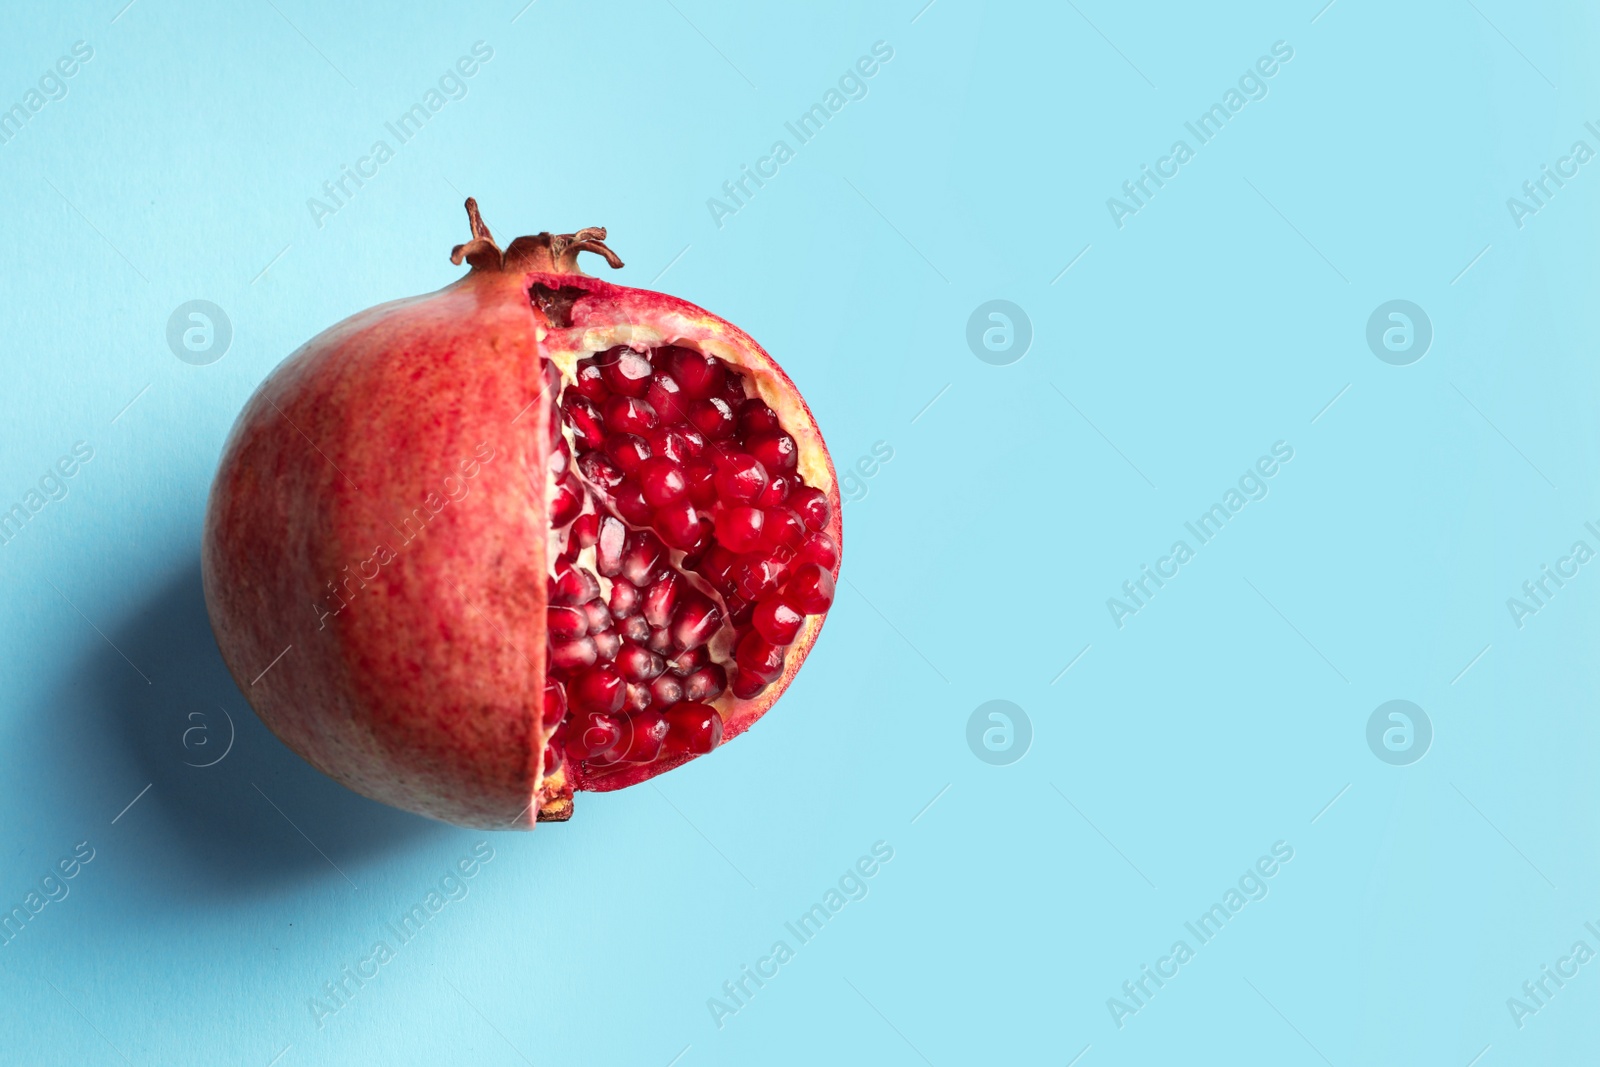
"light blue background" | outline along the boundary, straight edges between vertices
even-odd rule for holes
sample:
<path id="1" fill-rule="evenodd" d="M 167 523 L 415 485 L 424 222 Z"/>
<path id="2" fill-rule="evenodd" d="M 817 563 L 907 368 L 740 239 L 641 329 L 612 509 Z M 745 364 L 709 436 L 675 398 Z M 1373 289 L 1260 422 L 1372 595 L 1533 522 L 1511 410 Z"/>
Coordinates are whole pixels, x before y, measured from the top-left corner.
<path id="1" fill-rule="evenodd" d="M 9 507 L 78 439 L 96 456 L 0 553 L 6 622 L 0 641 L 0 900 L 8 909 L 81 840 L 97 855 L 0 955 L 4 1063 L 886 1063 L 1536 1064 L 1592 1059 L 1600 963 L 1591 963 L 1519 1030 L 1505 1002 L 1600 920 L 1594 654 L 1600 586 L 1593 563 L 1518 630 L 1505 603 L 1598 520 L 1594 308 L 1600 163 L 1591 163 L 1519 230 L 1505 203 L 1600 119 L 1599 16 L 1580 3 L 1234 4 L 789 3 L 507 1 L 409 14 L 388 4 L 114 2 L 10 7 L 0 39 L 0 103 L 10 105 L 78 39 L 95 55 L 0 153 L 5 322 L 0 500 Z M 618 281 L 670 290 L 742 324 L 782 361 L 812 403 L 841 467 L 886 441 L 895 453 L 846 509 L 846 586 L 804 674 L 760 728 L 714 756 L 623 794 L 580 796 L 575 821 L 522 836 L 461 831 L 372 804 L 323 779 L 265 733 L 222 668 L 199 599 L 196 553 L 206 491 L 223 438 L 246 396 L 293 347 L 361 307 L 448 284 L 470 192 L 499 236 L 604 223 L 627 265 Z M 1279 439 L 1295 457 L 1139 614 L 1117 629 L 1105 604 Z M 880 39 L 895 57 L 743 210 L 717 227 L 705 204 Z M 1121 230 L 1105 204 L 1280 39 L 1295 58 Z M 480 39 L 494 59 L 320 229 L 305 204 Z M 318 1025 L 307 1002 L 486 836 L 496 858 L 342 1009 Z M 1278 840 L 1295 858 L 1120 1030 L 1106 1005 Z M 706 1005 L 879 840 L 895 858 L 721 1030 Z M 1371 310 L 1397 297 L 1423 306 L 1436 333 L 1425 359 L 1401 368 L 1377 360 L 1363 338 Z M 1367 716 L 1391 698 L 1419 703 L 1436 731 L 1425 759 L 1391 767 L 1366 747 Z M 995 297 L 1025 308 L 1035 339 L 1020 363 L 992 367 L 966 348 L 967 316 Z M 224 359 L 193 367 L 167 349 L 167 316 L 187 299 L 216 301 L 235 329 Z M 991 767 L 967 749 L 967 716 L 992 698 L 1019 703 L 1034 728 L 1025 759 Z"/>

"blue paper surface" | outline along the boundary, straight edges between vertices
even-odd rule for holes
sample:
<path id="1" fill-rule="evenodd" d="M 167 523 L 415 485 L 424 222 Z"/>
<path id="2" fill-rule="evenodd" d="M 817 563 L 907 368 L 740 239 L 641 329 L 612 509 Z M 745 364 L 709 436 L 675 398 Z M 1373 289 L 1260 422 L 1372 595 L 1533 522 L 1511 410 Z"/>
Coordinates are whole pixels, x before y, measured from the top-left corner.
<path id="1" fill-rule="evenodd" d="M 1 426 L 0 585 L 0 912 L 0 1063 L 639 1063 L 1474 1064 L 1587 1062 L 1600 1000 L 1594 639 L 1600 631 L 1594 299 L 1600 196 L 1600 18 L 1583 3 L 1007 4 L 963 0 L 757 5 L 691 0 L 404 5 L 118 1 L 9 10 L 0 39 L 0 302 L 6 308 Z M 814 408 L 845 482 L 845 562 L 837 605 L 800 679 L 757 729 L 709 757 L 635 789 L 579 797 L 575 820 L 522 835 L 459 830 L 365 801 L 312 770 L 262 728 L 221 663 L 199 594 L 199 528 L 220 445 L 247 395 L 296 346 L 360 308 L 449 284 L 471 194 L 498 236 L 603 224 L 627 265 L 613 280 L 681 295 L 743 326 L 783 363 Z"/>

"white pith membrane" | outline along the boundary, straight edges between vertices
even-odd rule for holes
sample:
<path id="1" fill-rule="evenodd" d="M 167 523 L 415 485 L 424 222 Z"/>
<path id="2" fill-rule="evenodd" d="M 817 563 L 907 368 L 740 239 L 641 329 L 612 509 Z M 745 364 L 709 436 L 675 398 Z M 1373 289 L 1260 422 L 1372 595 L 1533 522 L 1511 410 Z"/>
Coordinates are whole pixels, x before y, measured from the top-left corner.
<path id="1" fill-rule="evenodd" d="M 671 619 L 652 630 L 656 640 L 677 630 L 686 592 L 708 599 L 721 617 L 708 642 L 705 666 L 721 668 L 727 681 L 714 695 L 686 694 L 669 704 L 654 696 L 641 708 L 641 691 L 669 678 L 694 680 L 707 673 L 700 665 L 679 673 L 672 666 L 682 647 L 651 648 L 669 664 L 652 681 L 626 683 L 621 711 L 594 711 L 579 694 L 580 675 L 608 665 L 616 668 L 628 646 L 611 639 L 615 652 L 588 666 L 558 667 L 551 661 L 556 644 L 598 637 L 592 626 L 587 634 L 565 640 L 552 632 L 546 647 L 547 679 L 562 685 L 563 725 L 546 727 L 548 744 L 539 755 L 538 800 L 559 805 L 572 789 L 571 762 L 582 761 L 585 782 L 629 766 L 669 759 L 679 761 L 710 750 L 721 736 L 723 715 L 779 678 L 788 662 L 786 651 L 774 670 L 745 672 L 743 692 L 734 693 L 741 671 L 735 660 L 736 643 L 756 629 L 751 616 L 761 601 L 772 597 L 793 605 L 789 582 L 804 565 L 817 564 L 827 575 L 827 599 L 831 601 L 833 568 L 839 549 L 827 533 L 832 474 L 814 426 L 788 386 L 717 338 L 672 336 L 646 326 L 622 324 L 584 330 L 573 348 L 560 348 L 553 332 L 540 330 L 540 350 L 560 379 L 551 407 L 568 458 L 562 471 L 559 445 L 552 448 L 552 468 L 545 473 L 546 513 L 554 516 L 564 479 L 575 478 L 584 491 L 575 517 L 547 530 L 551 588 L 566 565 L 586 573 L 599 588 L 598 603 L 611 607 L 616 579 L 600 572 L 599 545 L 593 543 L 566 557 L 575 524 L 620 521 L 630 545 L 648 531 L 665 550 L 651 571 L 659 582 L 664 565 L 680 576 Z M 805 487 L 821 492 L 823 510 L 803 516 L 804 542 L 792 549 L 766 542 L 738 558 L 784 559 L 780 579 L 757 598 L 745 598 L 710 580 L 695 569 L 721 541 L 714 529 L 720 503 L 698 510 L 705 538 L 688 551 L 672 544 L 652 523 L 625 520 L 610 492 L 587 476 L 578 459 L 596 451 L 616 468 L 607 450 L 584 448 L 567 415 L 567 401 L 578 393 L 580 363 L 622 345 L 650 361 L 652 374 L 668 373 L 668 354 L 676 347 L 718 359 L 727 377 L 740 379 L 744 398 L 759 398 L 777 420 L 776 432 L 791 437 L 797 462 L 792 470 L 775 472 L 789 479 L 786 501 L 759 505 L 766 514 L 787 507 L 787 498 Z M 762 434 L 747 435 L 739 424 L 738 404 L 726 391 L 711 394 L 730 403 L 736 421 L 732 436 L 718 441 L 700 434 L 705 444 L 683 464 L 743 451 Z M 800 612 L 793 637 L 775 648 L 806 647 L 820 626 L 827 604 L 812 612 Z M 626 735 L 597 755 L 574 755 L 584 749 L 615 735 L 595 725 L 608 714 L 619 720 Z M 630 622 L 637 638 L 640 608 L 612 618 L 602 632 L 620 636 Z M 673 422 L 670 428 L 699 434 L 692 424 Z M 619 432 L 601 420 L 608 441 Z M 662 420 L 650 434 L 665 433 L 670 427 Z M 639 601 L 645 600 L 649 583 L 636 589 Z M 552 618 L 563 606 L 552 596 Z M 565 760 L 553 765 L 557 750 L 565 750 Z M 559 331 L 563 339 L 578 331 Z M 631 472 L 626 486 L 638 482 Z"/>

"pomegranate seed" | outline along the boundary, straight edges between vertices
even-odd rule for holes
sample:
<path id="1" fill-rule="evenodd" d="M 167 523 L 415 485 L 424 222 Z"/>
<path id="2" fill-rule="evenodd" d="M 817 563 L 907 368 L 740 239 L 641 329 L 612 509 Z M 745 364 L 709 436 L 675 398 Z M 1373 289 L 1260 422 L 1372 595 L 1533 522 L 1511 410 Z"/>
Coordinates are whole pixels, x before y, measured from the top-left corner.
<path id="1" fill-rule="evenodd" d="M 600 451 L 589 451 L 581 454 L 577 464 L 578 470 L 591 483 L 605 489 L 613 489 L 623 481 L 625 474 Z"/>
<path id="2" fill-rule="evenodd" d="M 756 630 L 767 641 L 776 646 L 786 646 L 793 642 L 804 622 L 805 615 L 783 601 L 780 596 L 770 595 L 757 604 L 752 620 Z"/>
<path id="3" fill-rule="evenodd" d="M 633 615 L 623 621 L 621 629 L 622 635 L 629 640 L 641 644 L 650 640 L 651 634 L 651 628 L 641 615 Z"/>
<path id="4" fill-rule="evenodd" d="M 690 549 L 685 551 L 681 561 L 681 571 L 696 571 L 705 554 L 714 545 L 709 536 L 704 536 Z M 702 519 L 702 524 L 708 523 L 709 520 Z"/>
<path id="5" fill-rule="evenodd" d="M 755 604 L 734 592 L 725 598 L 725 602 L 729 615 L 729 621 L 737 631 L 742 631 L 750 625 Z"/>
<path id="6" fill-rule="evenodd" d="M 614 578 L 621 572 L 626 533 L 626 529 L 619 519 L 607 515 L 600 523 L 597 537 L 596 566 L 601 575 Z M 623 615 L 628 612 L 618 612 L 615 603 L 615 587 L 613 588 L 613 614 Z"/>
<path id="7" fill-rule="evenodd" d="M 674 547 L 687 550 L 693 548 L 706 533 L 701 519 L 693 504 L 686 500 L 659 508 L 655 513 L 655 526 L 664 541 Z"/>
<path id="8" fill-rule="evenodd" d="M 742 636 L 736 650 L 735 659 L 742 672 L 750 672 L 764 677 L 769 681 L 777 677 L 782 671 L 784 658 L 784 648 L 769 642 L 759 633 L 753 630 Z"/>
<path id="9" fill-rule="evenodd" d="M 678 592 L 681 577 L 675 572 L 671 571 L 645 590 L 642 606 L 642 614 L 653 630 L 667 627 L 670 622 Z"/>
<path id="10" fill-rule="evenodd" d="M 604 353 L 599 360 L 604 381 L 614 392 L 630 398 L 639 398 L 644 396 L 653 369 L 648 359 L 625 346 L 617 346 Z"/>
<path id="11" fill-rule="evenodd" d="M 654 455 L 682 464 L 691 458 L 687 438 L 679 429 L 658 428 L 649 435 L 648 440 Z"/>
<path id="12" fill-rule="evenodd" d="M 695 460 L 687 464 L 685 470 L 689 499 L 698 507 L 709 507 L 718 500 L 718 490 L 715 483 L 716 467 L 711 461 Z"/>
<path id="13" fill-rule="evenodd" d="M 637 588 L 624 580 L 618 578 L 613 581 L 609 601 L 609 609 L 614 619 L 624 620 L 638 612 L 640 598 Z"/>
<path id="14" fill-rule="evenodd" d="M 709 440 L 718 440 L 731 436 L 735 428 L 735 419 L 731 409 L 726 401 L 718 397 L 693 401 L 688 408 L 689 421 Z"/>
<path id="15" fill-rule="evenodd" d="M 604 442 L 604 430 L 599 411 L 593 403 L 583 396 L 569 396 L 563 404 L 563 412 L 566 423 L 573 429 L 575 438 L 581 449 L 599 449 Z"/>
<path id="16" fill-rule="evenodd" d="M 629 433 L 620 433 L 606 439 L 605 453 L 619 469 L 625 473 L 631 473 L 639 469 L 643 463 L 651 457 L 652 452 L 647 442 L 639 436 Z"/>
<path id="17" fill-rule="evenodd" d="M 599 587 L 597 579 L 585 569 L 558 559 L 554 568 L 549 599 L 550 603 L 576 606 L 585 603 L 599 595 Z"/>
<path id="18" fill-rule="evenodd" d="M 731 687 L 734 695 L 740 699 L 745 700 L 753 698 L 758 695 L 770 685 L 770 680 L 748 671 L 740 670 L 736 674 Z"/>
<path id="19" fill-rule="evenodd" d="M 570 476 L 561 480 L 550 502 L 548 518 L 551 527 L 556 528 L 562 527 L 576 518 L 582 507 L 584 496 L 581 486 Z"/>
<path id="20" fill-rule="evenodd" d="M 659 713 L 643 712 L 629 717 L 631 733 L 628 744 L 620 758 L 623 763 L 647 763 L 659 758 L 668 730 L 667 722 Z"/>
<path id="21" fill-rule="evenodd" d="M 777 507 L 766 510 L 764 527 L 761 536 L 761 547 L 769 551 L 780 548 L 794 551 L 805 541 L 806 531 L 803 521 L 794 511 L 787 507 Z"/>
<path id="22" fill-rule="evenodd" d="M 830 608 L 835 596 L 835 583 L 831 574 L 815 563 L 805 563 L 798 568 L 785 587 L 786 599 L 805 614 L 821 614 Z"/>
<path id="23" fill-rule="evenodd" d="M 584 636 L 589 631 L 584 612 L 576 608 L 570 607 L 551 606 L 547 610 L 547 632 L 552 639 L 567 640 Z"/>
<path id="24" fill-rule="evenodd" d="M 554 745 L 548 744 L 544 748 L 542 760 L 542 773 L 547 776 L 553 774 L 559 770 L 563 763 L 560 751 Z"/>
<path id="25" fill-rule="evenodd" d="M 568 641 L 551 642 L 547 659 L 550 667 L 567 670 L 594 665 L 597 658 L 596 642 L 588 636 Z"/>
<path id="26" fill-rule="evenodd" d="M 670 633 L 666 627 L 652 629 L 646 642 L 646 647 L 664 655 L 672 651 L 672 645 Z"/>
<path id="27" fill-rule="evenodd" d="M 721 612 L 714 602 L 702 594 L 692 591 L 681 598 L 672 626 L 672 637 L 675 644 L 684 649 L 697 649 L 708 642 L 716 632 L 721 622 Z"/>
<path id="28" fill-rule="evenodd" d="M 612 493 L 612 499 L 617 510 L 625 520 L 638 526 L 648 525 L 653 515 L 653 509 L 643 494 L 642 488 L 634 478 L 630 477 Z"/>
<path id="29" fill-rule="evenodd" d="M 605 630 L 590 634 L 597 647 L 597 658 L 602 661 L 610 661 L 614 659 L 620 649 L 621 639 L 614 630 Z"/>
<path id="30" fill-rule="evenodd" d="M 795 485 L 795 481 L 792 475 L 783 475 L 779 474 L 770 478 L 768 485 L 755 502 L 759 507 L 775 507 L 785 503 L 788 496 Z"/>
<path id="31" fill-rule="evenodd" d="M 726 671 L 721 665 L 709 664 L 689 674 L 683 678 L 684 699 L 692 701 L 710 701 L 721 695 L 727 685 Z"/>
<path id="32" fill-rule="evenodd" d="M 820 531 L 826 528 L 831 518 L 832 510 L 826 495 L 816 488 L 802 485 L 793 490 L 786 502 L 787 506 L 793 509 L 799 514 L 808 530 Z"/>
<path id="33" fill-rule="evenodd" d="M 724 373 L 723 383 L 719 394 L 731 408 L 737 408 L 747 396 L 744 379 L 737 369 L 733 365 L 718 359 Z"/>
<path id="34" fill-rule="evenodd" d="M 723 500 L 730 502 L 749 502 L 755 500 L 767 486 L 769 479 L 767 471 L 761 462 L 753 456 L 742 453 L 733 453 L 716 465 L 715 481 L 717 489 Z"/>
<path id="35" fill-rule="evenodd" d="M 704 399 L 716 394 L 723 384 L 724 374 L 719 361 L 688 348 L 669 345 L 656 350 L 657 361 L 662 361 L 667 371 L 678 384 L 685 395 L 691 399 Z"/>
<path id="36" fill-rule="evenodd" d="M 709 658 L 709 654 L 704 646 L 685 649 L 667 662 L 668 669 L 681 678 L 707 665 Z"/>
<path id="37" fill-rule="evenodd" d="M 753 555 L 744 557 L 735 573 L 735 590 L 746 599 L 754 602 L 777 587 L 782 577 L 784 568 L 777 560 L 767 557 Z"/>
<path id="38" fill-rule="evenodd" d="M 614 395 L 603 402 L 604 426 L 612 432 L 641 435 L 655 427 L 657 419 L 656 413 L 646 400 L 620 395 Z"/>
<path id="39" fill-rule="evenodd" d="M 798 456 L 798 448 L 793 437 L 781 432 L 765 434 L 752 438 L 748 443 L 748 451 L 758 459 L 769 472 L 780 473 L 791 471 L 796 467 Z M 607 426 L 611 425 L 608 406 Z"/>
<path id="40" fill-rule="evenodd" d="M 683 699 L 683 686 L 681 680 L 668 672 L 659 676 L 650 683 L 650 690 L 652 702 L 655 707 L 662 708 L 669 707 Z"/>
<path id="41" fill-rule="evenodd" d="M 597 544 L 600 525 L 600 516 L 594 512 L 578 516 L 569 534 L 569 548 L 576 544 L 577 551 Z"/>
<path id="42" fill-rule="evenodd" d="M 719 713 L 705 703 L 683 702 L 665 711 L 662 716 L 668 726 L 663 753 L 668 755 L 701 754 L 709 752 L 721 743 L 723 726 Z"/>
<path id="43" fill-rule="evenodd" d="M 638 683 L 648 682 L 661 674 L 666 668 L 666 662 L 661 656 L 636 643 L 624 642 L 616 658 L 616 666 L 622 677 L 629 682 Z"/>
<path id="44" fill-rule="evenodd" d="M 589 713 L 570 721 L 567 726 L 567 736 L 565 746 L 570 754 L 581 759 L 592 759 L 620 749 L 626 734 L 626 720 L 619 715 L 607 713 Z"/>
<path id="45" fill-rule="evenodd" d="M 627 694 L 624 705 L 624 710 L 631 713 L 646 710 L 650 705 L 652 699 L 648 685 L 642 684 L 629 684 L 627 688 Z"/>
<path id="46" fill-rule="evenodd" d="M 598 598 L 583 605 L 582 610 L 586 619 L 588 632 L 598 632 L 609 628 L 612 623 L 612 618 L 603 601 Z"/>
<path id="47" fill-rule="evenodd" d="M 687 494 L 687 481 L 682 466 L 673 460 L 662 457 L 646 460 L 639 468 L 639 482 L 645 497 L 654 507 L 661 508 L 679 501 Z"/>
<path id="48" fill-rule="evenodd" d="M 742 434 L 751 437 L 773 432 L 781 429 L 777 416 L 767 404 L 758 397 L 752 397 L 741 402 L 738 409 L 739 426 Z"/>
<path id="49" fill-rule="evenodd" d="M 686 426 L 680 431 L 686 447 L 687 456 L 691 458 L 699 456 L 705 447 L 705 437 L 699 431 Z"/>
<path id="50" fill-rule="evenodd" d="M 547 461 L 547 471 L 558 478 L 566 472 L 569 465 L 570 457 L 564 441 L 558 438 L 552 445 Z"/>
<path id="51" fill-rule="evenodd" d="M 622 559 L 622 576 L 636 587 L 642 588 L 650 584 L 656 576 L 665 548 L 654 534 L 646 532 L 631 538 Z"/>
<path id="52" fill-rule="evenodd" d="M 716 520 L 715 529 L 717 540 L 731 552 L 742 553 L 750 552 L 760 544 L 766 516 L 762 509 L 741 505 L 725 509 Z"/>
<path id="53" fill-rule="evenodd" d="M 661 421 L 677 423 L 683 422 L 687 420 L 686 407 L 690 400 L 682 395 L 681 389 L 676 381 L 667 375 L 658 373 L 651 377 L 645 396 L 648 402 L 655 411 Z"/>
<path id="54" fill-rule="evenodd" d="M 543 715 L 543 725 L 548 728 L 554 728 L 565 718 L 567 706 L 562 686 L 557 682 L 551 680 L 546 682 Z"/>
<path id="55" fill-rule="evenodd" d="M 813 562 L 831 573 L 839 559 L 838 547 L 835 541 L 825 533 L 819 532 L 811 535 L 800 549 L 797 558 L 800 563 Z"/>
<path id="56" fill-rule="evenodd" d="M 610 665 L 590 666 L 577 676 L 572 685 L 572 700 L 576 706 L 592 712 L 611 713 L 621 710 L 625 695 L 624 680 Z"/>
<path id="57" fill-rule="evenodd" d="M 706 553 L 696 569 L 717 591 L 726 593 L 733 588 L 733 575 L 739 561 L 736 555 L 720 545 L 713 545 Z"/>
<path id="58" fill-rule="evenodd" d="M 589 357 L 579 361 L 577 365 L 575 390 L 580 394 L 593 402 L 603 400 L 610 390 L 603 379 L 601 369 L 595 358 Z"/>

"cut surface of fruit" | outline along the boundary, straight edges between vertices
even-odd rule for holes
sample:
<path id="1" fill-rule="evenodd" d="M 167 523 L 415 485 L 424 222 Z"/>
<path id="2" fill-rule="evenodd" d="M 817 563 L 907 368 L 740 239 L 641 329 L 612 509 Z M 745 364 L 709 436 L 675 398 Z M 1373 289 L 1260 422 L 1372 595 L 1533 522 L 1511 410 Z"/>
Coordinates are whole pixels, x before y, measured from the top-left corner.
<path id="1" fill-rule="evenodd" d="M 822 617 L 831 605 L 832 587 L 819 594 L 810 557 L 829 550 L 833 506 L 824 490 L 790 474 L 798 464 L 799 446 L 745 369 L 678 338 L 677 343 L 552 354 L 541 363 L 561 417 L 552 424 L 547 478 L 552 542 L 560 547 L 550 563 L 547 688 L 571 709 L 552 742 L 574 788 L 604 788 L 614 776 L 636 777 L 644 764 L 702 754 L 724 737 L 726 705 L 758 697 L 782 675 L 788 648 L 800 636 L 808 616 Z M 751 633 L 765 650 L 759 664 L 743 665 L 735 652 Z M 692 497 L 687 466 L 710 472 Z M 749 503 L 776 485 L 766 508 Z M 694 420 L 695 410 L 718 415 Z"/>

